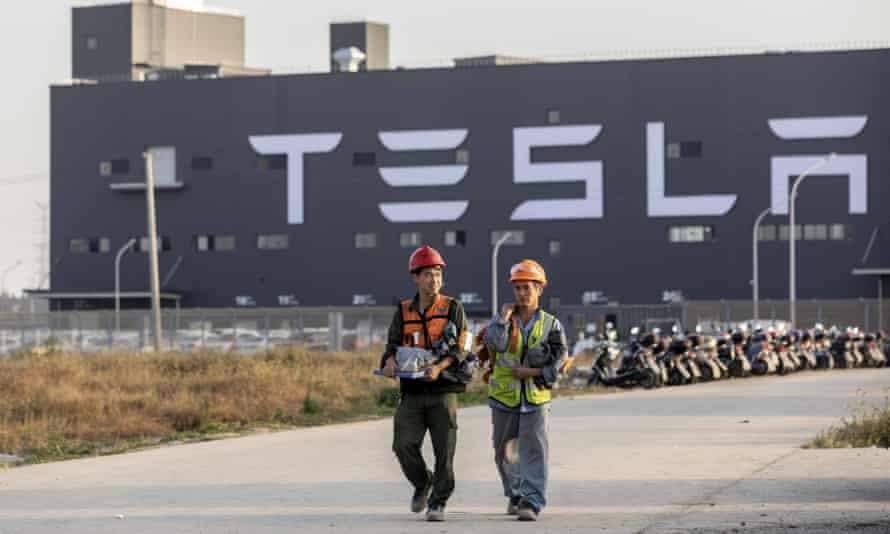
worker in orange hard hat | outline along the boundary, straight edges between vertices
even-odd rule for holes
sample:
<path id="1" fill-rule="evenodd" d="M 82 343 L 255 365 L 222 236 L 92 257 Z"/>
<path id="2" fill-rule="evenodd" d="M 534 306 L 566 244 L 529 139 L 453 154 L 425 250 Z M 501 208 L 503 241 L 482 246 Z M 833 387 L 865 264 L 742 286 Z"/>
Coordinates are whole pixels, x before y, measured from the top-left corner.
<path id="1" fill-rule="evenodd" d="M 430 351 L 435 362 L 428 370 L 425 379 L 400 379 L 400 401 L 394 417 L 393 449 L 404 473 L 415 489 L 411 502 L 411 511 L 417 513 L 427 508 L 426 519 L 430 521 L 443 521 L 446 503 L 453 491 L 455 483 L 453 464 L 457 432 L 456 414 L 458 393 L 465 391 L 466 386 L 443 376 L 442 371 L 457 364 L 466 356 L 470 341 L 464 309 L 459 301 L 441 294 L 445 262 L 439 252 L 428 246 L 422 246 L 410 255 L 408 268 L 417 291 L 413 299 L 403 300 L 394 314 L 389 330 L 387 343 L 380 365 L 385 375 L 393 376 L 397 367 L 396 355 L 400 347 L 414 347 Z M 429 431 L 435 457 L 435 471 L 429 471 L 421 453 L 421 448 L 426 432 Z"/>
<path id="2" fill-rule="evenodd" d="M 491 408 L 495 462 L 501 478 L 505 495 L 508 499 L 507 512 L 525 521 L 534 521 L 546 504 L 546 488 L 548 476 L 548 437 L 547 433 L 552 387 L 570 362 L 564 329 L 556 317 L 541 309 L 540 298 L 548 283 L 545 271 L 537 261 L 526 259 L 514 265 L 509 272 L 516 303 L 505 304 L 498 315 L 492 318 L 482 338 L 490 357 L 489 404 Z M 519 458 L 513 458 L 509 451 L 517 449 Z"/>

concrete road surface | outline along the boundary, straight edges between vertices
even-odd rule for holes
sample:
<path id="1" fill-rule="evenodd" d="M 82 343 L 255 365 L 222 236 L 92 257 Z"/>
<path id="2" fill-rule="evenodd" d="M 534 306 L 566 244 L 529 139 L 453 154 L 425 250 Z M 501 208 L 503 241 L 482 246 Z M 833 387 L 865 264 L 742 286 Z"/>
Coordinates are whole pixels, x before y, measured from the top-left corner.
<path id="1" fill-rule="evenodd" d="M 256 533 L 281 532 L 368 533 L 609 532 L 748 532 L 890 532 L 890 453 L 886 449 L 806 451 L 799 446 L 846 414 L 861 397 L 876 402 L 888 394 L 890 370 L 840 370 L 560 400 L 552 405 L 550 503 L 537 524 L 519 523 L 504 514 L 505 504 L 492 460 L 488 408 L 461 410 L 456 468 L 458 483 L 444 523 L 427 523 L 407 510 L 412 488 L 404 480 L 390 451 L 391 420 L 307 429 L 151 450 L 130 454 L 19 468 L 0 472 L 0 533 L 65 532 L 104 533 Z"/>

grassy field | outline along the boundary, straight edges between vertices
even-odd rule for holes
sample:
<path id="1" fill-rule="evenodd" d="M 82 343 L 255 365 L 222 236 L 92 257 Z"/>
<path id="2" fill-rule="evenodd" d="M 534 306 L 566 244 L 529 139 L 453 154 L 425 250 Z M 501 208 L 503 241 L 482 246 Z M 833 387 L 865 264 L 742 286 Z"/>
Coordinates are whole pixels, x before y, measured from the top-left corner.
<path id="1" fill-rule="evenodd" d="M 163 442 L 204 439 L 249 432 L 259 428 L 286 428 L 355 420 L 390 415 L 399 397 L 396 382 L 370 374 L 379 361 L 379 353 L 330 353 L 308 352 L 298 349 L 283 349 L 250 356 L 225 353 L 168 354 L 150 355 L 135 353 L 73 354 L 18 354 L 0 361 L 0 452 L 22 456 L 30 463 L 98 454 L 108 454 Z M 479 403 L 486 397 L 479 383 L 461 397 L 463 403 Z"/>
<path id="2" fill-rule="evenodd" d="M 816 439 L 806 444 L 804 448 L 860 448 L 873 447 L 890 448 L 890 396 L 886 396 L 882 405 L 872 405 L 862 400 L 851 416 L 844 418 L 839 426 L 833 427 L 819 434 Z"/>

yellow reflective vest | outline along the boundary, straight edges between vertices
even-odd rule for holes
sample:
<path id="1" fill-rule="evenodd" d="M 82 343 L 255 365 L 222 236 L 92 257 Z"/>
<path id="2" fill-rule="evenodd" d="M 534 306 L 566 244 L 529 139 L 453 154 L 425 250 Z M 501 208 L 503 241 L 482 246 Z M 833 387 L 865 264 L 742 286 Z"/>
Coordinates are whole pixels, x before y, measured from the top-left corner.
<path id="1" fill-rule="evenodd" d="M 506 351 L 501 353 L 495 353 L 489 385 L 489 397 L 511 408 L 519 407 L 521 400 L 521 390 L 524 386 L 527 400 L 530 404 L 539 405 L 549 402 L 552 397 L 550 389 L 536 386 L 533 378 L 519 379 L 512 377 L 512 369 L 516 367 L 525 367 L 525 357 L 529 349 L 536 347 L 546 342 L 556 317 L 540 309 L 539 317 L 532 327 L 526 344 L 520 331 L 518 319 L 514 315 L 508 329 L 512 328 L 512 332 L 508 330 L 508 345 Z"/>

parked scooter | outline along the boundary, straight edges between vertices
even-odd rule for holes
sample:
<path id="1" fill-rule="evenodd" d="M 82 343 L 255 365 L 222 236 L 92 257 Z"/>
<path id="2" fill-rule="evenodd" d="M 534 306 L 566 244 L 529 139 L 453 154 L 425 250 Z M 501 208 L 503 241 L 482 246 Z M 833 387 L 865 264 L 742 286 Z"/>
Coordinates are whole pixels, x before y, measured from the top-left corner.
<path id="1" fill-rule="evenodd" d="M 751 364 L 752 374 L 760 376 L 776 373 L 778 368 L 776 360 L 773 355 L 765 334 L 761 333 L 756 333 L 748 347 L 748 357 Z"/>
<path id="2" fill-rule="evenodd" d="M 875 335 L 867 334 L 860 349 L 865 358 L 865 366 L 878 368 L 887 366 L 887 360 L 886 356 L 879 346 L 879 338 Z"/>
<path id="3" fill-rule="evenodd" d="M 846 369 L 855 367 L 856 363 L 856 359 L 853 355 L 851 349 L 851 343 L 849 334 L 845 333 L 838 333 L 832 342 L 830 350 L 834 359 L 835 367 Z"/>

